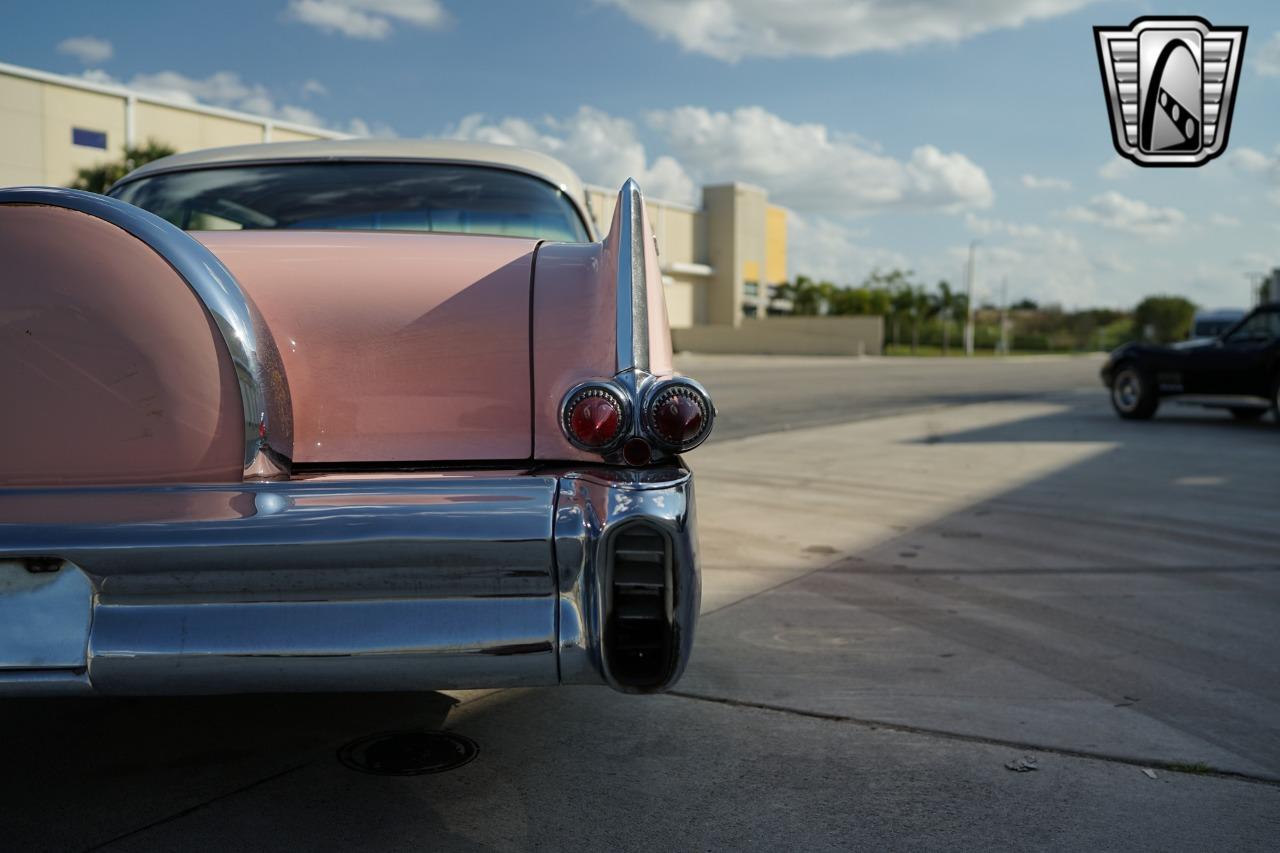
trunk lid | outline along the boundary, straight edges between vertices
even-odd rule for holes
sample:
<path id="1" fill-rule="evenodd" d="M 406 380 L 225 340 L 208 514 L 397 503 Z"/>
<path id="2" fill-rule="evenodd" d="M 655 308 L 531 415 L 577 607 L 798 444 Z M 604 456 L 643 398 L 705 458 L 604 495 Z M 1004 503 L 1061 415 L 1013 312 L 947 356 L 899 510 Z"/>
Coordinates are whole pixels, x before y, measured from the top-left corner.
<path id="1" fill-rule="evenodd" d="M 526 459 L 532 455 L 530 383 L 530 286 L 535 240 L 464 235 L 326 231 L 263 231 L 192 233 L 222 260 L 260 310 L 280 352 L 289 385 L 293 417 L 293 462 L 307 464 L 440 462 Z"/>

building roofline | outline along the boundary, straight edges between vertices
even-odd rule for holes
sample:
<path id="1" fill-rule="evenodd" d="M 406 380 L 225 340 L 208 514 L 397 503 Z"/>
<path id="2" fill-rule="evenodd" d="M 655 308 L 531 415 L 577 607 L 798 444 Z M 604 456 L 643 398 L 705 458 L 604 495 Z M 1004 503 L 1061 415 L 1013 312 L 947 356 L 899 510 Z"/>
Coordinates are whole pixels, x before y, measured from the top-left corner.
<path id="1" fill-rule="evenodd" d="M 328 139 L 344 139 L 353 137 L 349 134 L 271 117 L 159 96 L 120 85 L 99 83 L 83 79 L 0 62 L 0 74 L 68 87 L 162 106 L 270 127 L 281 130 L 302 133 Z"/>
<path id="2" fill-rule="evenodd" d="M 645 201 L 649 204 L 658 204 L 670 208 L 693 213 L 701 213 L 703 208 L 697 206 L 658 197 L 645 193 Z M 602 185 L 587 183 L 582 183 L 584 191 L 600 193 L 612 197 L 617 191 Z"/>
<path id="3" fill-rule="evenodd" d="M 736 190 L 741 189 L 756 192 L 768 196 L 768 190 L 761 186 L 741 181 L 731 181 L 714 184 L 704 185 L 703 189 L 709 189 L 732 188 Z"/>

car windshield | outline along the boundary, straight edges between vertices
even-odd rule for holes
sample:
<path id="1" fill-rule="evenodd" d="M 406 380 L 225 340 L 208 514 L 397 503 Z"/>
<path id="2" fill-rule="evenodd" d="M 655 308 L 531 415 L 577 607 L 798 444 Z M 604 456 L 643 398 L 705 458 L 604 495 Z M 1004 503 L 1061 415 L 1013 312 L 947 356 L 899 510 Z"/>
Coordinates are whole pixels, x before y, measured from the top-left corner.
<path id="1" fill-rule="evenodd" d="M 435 163 L 336 162 L 332 163 L 284 163 L 208 168 L 157 174 L 132 181 L 113 190 L 111 195 L 149 211 L 186 230 L 315 229 L 423 231 L 510 236 L 570 242 L 588 242 L 588 231 L 564 192 L 538 178 L 497 168 Z"/>
<path id="2" fill-rule="evenodd" d="M 1232 328 L 1239 322 L 1239 318 L 1231 319 L 1203 320 L 1195 322 L 1193 334 L 1194 337 L 1217 337 L 1228 331 Z"/>
<path id="3" fill-rule="evenodd" d="M 1231 342 L 1266 341 L 1280 338 L 1280 311 L 1260 311 L 1251 315 L 1226 335 L 1226 341 Z"/>

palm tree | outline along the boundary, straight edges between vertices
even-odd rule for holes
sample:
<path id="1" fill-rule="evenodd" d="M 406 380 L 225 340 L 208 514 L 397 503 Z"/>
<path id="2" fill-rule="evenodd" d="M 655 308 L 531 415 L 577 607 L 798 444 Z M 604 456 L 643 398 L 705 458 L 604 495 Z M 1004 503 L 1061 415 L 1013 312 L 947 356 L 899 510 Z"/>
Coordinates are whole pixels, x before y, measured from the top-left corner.
<path id="1" fill-rule="evenodd" d="M 105 162 L 92 167 L 80 169 L 75 180 L 70 186 L 74 189 L 78 189 L 103 194 L 118 180 L 135 169 L 147 163 L 176 153 L 175 149 L 165 144 L 150 139 L 142 146 L 125 147 L 123 160 Z"/>
<path id="2" fill-rule="evenodd" d="M 942 331 L 942 349 L 944 357 L 949 354 L 949 345 L 951 329 L 951 320 L 954 315 L 957 302 L 957 295 L 953 292 L 949 283 L 945 280 L 940 280 L 937 285 L 938 292 L 935 298 L 935 312 L 941 317 Z"/>
<path id="3" fill-rule="evenodd" d="M 919 342 L 919 331 L 921 322 L 930 318 L 936 310 L 935 300 L 923 286 L 919 287 L 908 285 L 906 291 L 909 296 L 910 312 L 912 319 L 912 339 L 911 350 L 913 354 L 917 353 Z"/>
<path id="4" fill-rule="evenodd" d="M 907 286 L 899 286 L 889 291 L 893 325 L 893 342 L 896 347 L 901 343 L 900 327 L 902 315 L 910 313 L 914 302 L 914 297 L 911 287 Z"/>

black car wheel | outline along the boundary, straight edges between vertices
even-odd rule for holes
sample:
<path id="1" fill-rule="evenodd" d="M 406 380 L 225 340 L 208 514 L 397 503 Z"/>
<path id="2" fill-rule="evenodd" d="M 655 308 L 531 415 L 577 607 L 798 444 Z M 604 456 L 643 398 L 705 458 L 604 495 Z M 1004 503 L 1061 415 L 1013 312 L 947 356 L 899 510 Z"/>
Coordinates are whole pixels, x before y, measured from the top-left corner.
<path id="1" fill-rule="evenodd" d="M 1229 410 L 1234 418 L 1241 421 L 1256 421 L 1266 414 L 1268 410 L 1262 408 L 1234 407 Z"/>
<path id="2" fill-rule="evenodd" d="M 1135 365 L 1124 365 L 1115 372 L 1111 385 L 1111 401 L 1114 409 L 1120 417 L 1128 419 L 1149 419 L 1155 414 L 1159 401 L 1154 385 Z"/>

